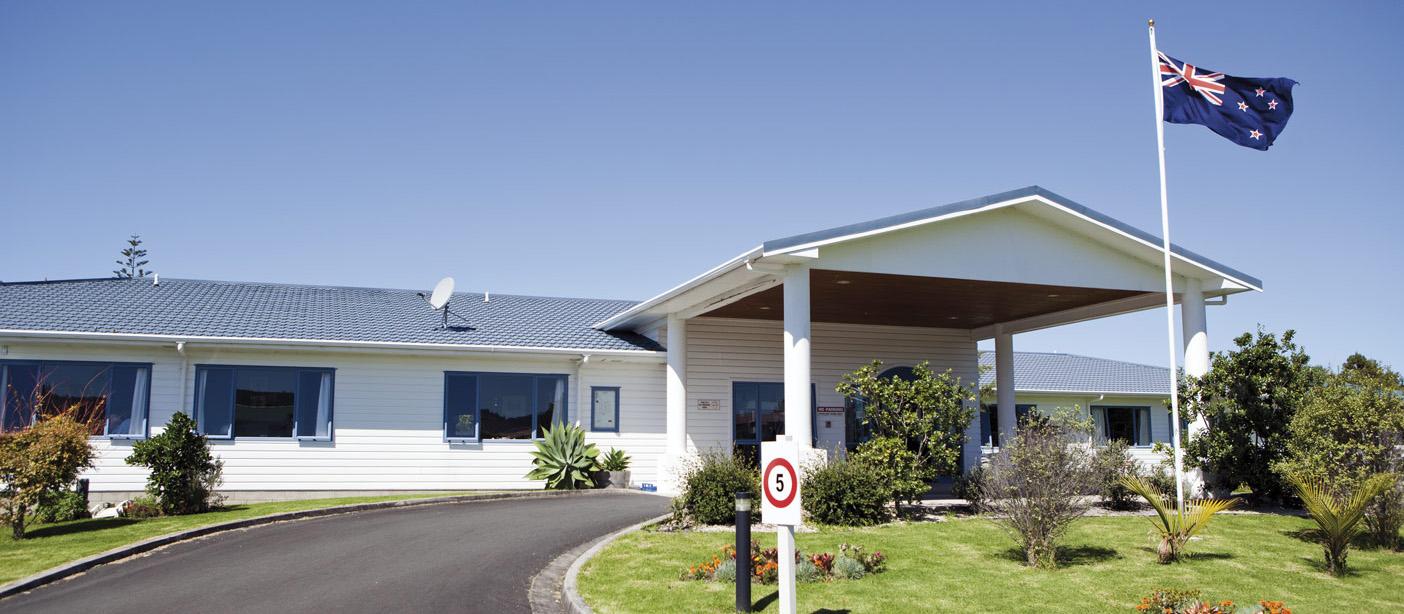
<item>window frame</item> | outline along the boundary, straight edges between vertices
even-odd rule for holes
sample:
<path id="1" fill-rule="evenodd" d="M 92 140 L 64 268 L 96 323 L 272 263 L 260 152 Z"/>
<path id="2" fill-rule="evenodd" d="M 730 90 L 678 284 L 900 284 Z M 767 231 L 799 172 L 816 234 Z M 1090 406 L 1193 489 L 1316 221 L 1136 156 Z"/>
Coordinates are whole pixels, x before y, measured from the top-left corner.
<path id="1" fill-rule="evenodd" d="M 222 441 L 265 441 L 328 442 L 334 441 L 336 382 L 336 367 L 279 366 L 275 365 L 201 364 L 195 364 L 193 372 L 194 380 L 192 387 L 192 418 L 196 421 L 198 432 L 210 439 Z M 253 436 L 236 436 L 237 406 L 235 399 L 237 392 L 238 374 L 240 370 L 255 370 L 268 371 L 285 370 L 294 372 L 293 422 L 291 435 L 287 437 Z M 302 375 L 309 372 L 330 375 L 330 397 L 327 401 L 327 436 L 309 435 L 300 435 L 298 431 L 298 400 L 302 393 Z M 231 421 L 229 435 L 211 434 L 206 431 L 203 389 L 199 385 L 201 372 L 212 369 L 225 369 L 231 371 L 230 402 Z"/>
<path id="2" fill-rule="evenodd" d="M 1108 410 L 1125 410 L 1131 412 L 1133 433 L 1140 434 L 1143 416 L 1149 441 L 1145 443 L 1127 442 L 1132 448 L 1151 448 L 1156 442 L 1153 426 L 1152 405 L 1134 405 L 1120 404 L 1116 405 L 1098 404 L 1089 406 L 1089 413 L 1094 416 L 1099 409 L 1102 413 L 1102 420 L 1095 426 L 1099 434 L 1099 444 L 1104 444 L 1111 441 L 1108 432 Z"/>
<path id="3" fill-rule="evenodd" d="M 620 409 L 622 402 L 621 398 L 622 392 L 620 386 L 590 386 L 590 403 L 591 407 L 590 432 L 608 432 L 617 433 L 621 432 L 620 425 Z M 599 409 L 596 405 L 596 391 L 614 391 L 613 413 L 614 417 L 613 424 L 613 428 L 601 428 L 596 425 L 595 418 Z"/>
<path id="4" fill-rule="evenodd" d="M 109 433 L 110 422 L 105 404 L 102 418 L 103 433 L 90 435 L 89 439 L 128 440 L 145 440 L 149 435 L 151 408 L 151 392 L 155 363 L 147 362 L 119 361 L 27 359 L 0 359 L 0 368 L 3 372 L 0 376 L 0 421 L 5 410 L 9 380 L 9 368 L 16 366 L 33 366 L 41 372 L 47 366 L 106 366 L 105 394 L 111 397 L 113 384 L 113 374 L 116 368 L 121 367 L 144 369 L 146 374 L 146 384 L 142 401 L 144 413 L 141 417 L 141 427 L 134 432 L 120 433 Z M 30 415 L 32 425 L 34 415 Z M 134 394 L 133 401 L 137 400 Z"/>
<path id="5" fill-rule="evenodd" d="M 997 426 L 998 418 L 998 403 L 990 403 L 981 405 L 980 417 L 981 421 L 981 447 L 988 450 L 998 450 L 1001 446 L 996 442 L 1000 431 Z M 1015 415 L 1016 425 L 1032 413 L 1036 414 L 1038 410 L 1038 403 L 1015 403 Z"/>
<path id="6" fill-rule="evenodd" d="M 441 433 L 443 442 L 448 444 L 515 443 L 531 443 L 543 439 L 536 434 L 542 429 L 539 423 L 540 413 L 537 398 L 538 389 L 536 378 L 557 377 L 564 379 L 563 407 L 557 409 L 553 418 L 553 424 L 569 424 L 570 375 L 563 373 L 508 372 L 492 371 L 444 371 L 441 422 Z M 475 382 L 474 399 L 472 408 L 474 419 L 474 437 L 449 436 L 449 397 L 448 390 L 451 377 L 470 377 L 479 378 L 483 376 L 523 376 L 533 378 L 532 387 L 532 436 L 524 439 L 500 438 L 483 438 L 481 430 L 481 381 Z"/>
<path id="7" fill-rule="evenodd" d="M 761 409 L 754 410 L 756 418 L 756 435 L 755 439 L 738 440 L 736 436 L 736 396 L 737 385 L 782 385 L 781 403 L 784 399 L 783 390 L 783 382 L 765 381 L 754 381 L 732 380 L 731 385 L 731 391 L 729 420 L 732 446 L 758 446 L 764 441 L 762 437 L 763 431 L 761 420 Z M 817 384 L 811 383 L 810 387 L 811 399 L 810 407 L 811 429 L 811 440 L 810 445 L 814 445 L 817 417 Z"/>

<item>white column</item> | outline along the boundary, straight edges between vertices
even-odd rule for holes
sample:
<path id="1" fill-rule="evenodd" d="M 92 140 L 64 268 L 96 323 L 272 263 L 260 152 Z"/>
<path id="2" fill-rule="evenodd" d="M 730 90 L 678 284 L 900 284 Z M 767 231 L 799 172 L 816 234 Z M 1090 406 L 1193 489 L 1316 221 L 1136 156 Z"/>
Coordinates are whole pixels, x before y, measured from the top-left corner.
<path id="1" fill-rule="evenodd" d="M 1017 425 L 1016 394 L 1014 379 L 1014 354 L 1012 334 L 1002 334 L 995 335 L 996 388 L 997 396 L 997 415 L 999 430 L 999 440 L 1001 445 L 1012 440 Z"/>
<path id="2" fill-rule="evenodd" d="M 666 349 L 667 368 L 666 383 L 666 428 L 667 456 L 677 459 L 686 453 L 686 320 L 670 314 L 667 322 Z"/>
<path id="3" fill-rule="evenodd" d="M 787 265 L 783 284 L 785 433 L 794 438 L 802 450 L 813 446 L 811 415 L 810 288 L 809 269 L 807 265 Z"/>
<path id="4" fill-rule="evenodd" d="M 1210 359 L 1208 347 L 1206 310 L 1201 280 L 1186 278 L 1181 300 L 1181 325 L 1184 344 L 1184 370 L 1186 375 L 1197 377 L 1205 375 L 1210 370 Z M 1191 438 L 1207 429 L 1207 424 L 1201 418 L 1188 425 Z"/>

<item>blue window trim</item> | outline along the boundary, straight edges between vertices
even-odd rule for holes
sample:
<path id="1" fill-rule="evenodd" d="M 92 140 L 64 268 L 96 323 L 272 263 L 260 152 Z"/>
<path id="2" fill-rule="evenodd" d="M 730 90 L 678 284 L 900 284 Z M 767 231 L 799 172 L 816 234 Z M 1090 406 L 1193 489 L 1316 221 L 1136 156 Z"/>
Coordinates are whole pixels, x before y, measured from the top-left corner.
<path id="1" fill-rule="evenodd" d="M 41 369 L 49 365 L 62 366 L 73 365 L 86 366 L 99 365 L 108 367 L 106 387 L 110 395 L 112 383 L 112 368 L 117 367 L 145 368 L 147 381 L 144 400 L 145 414 L 141 417 L 142 423 L 138 433 L 108 433 L 109 424 L 104 409 L 103 424 L 103 433 L 92 437 L 114 440 L 137 440 L 146 439 L 149 435 L 149 423 L 152 410 L 150 401 L 154 367 L 154 363 L 144 362 L 68 360 L 27 359 L 0 359 L 0 367 L 23 366 L 35 366 Z M 3 408 L 3 398 L 0 398 L 0 408 Z M 8 372 L 4 379 L 8 386 Z M 0 390 L 0 397 L 5 394 L 5 390 Z"/>
<path id="2" fill-rule="evenodd" d="M 757 434 L 755 439 L 737 440 L 735 431 L 736 418 L 736 386 L 741 385 L 756 385 L 763 384 L 783 386 L 783 382 L 765 381 L 742 381 L 736 380 L 732 382 L 730 420 L 731 440 L 733 445 L 759 445 L 761 434 L 759 415 L 756 422 Z M 817 420 L 817 384 L 811 383 L 811 405 L 810 409 L 811 425 L 811 445 L 815 445 L 817 436 L 816 430 Z"/>
<path id="3" fill-rule="evenodd" d="M 1142 444 L 1131 443 L 1133 448 L 1151 448 L 1156 441 L 1153 429 L 1153 419 L 1151 415 L 1152 407 L 1148 405 L 1106 404 L 1089 405 L 1089 413 L 1093 413 L 1098 409 L 1103 410 L 1103 424 L 1101 424 L 1102 439 L 1106 441 L 1107 431 L 1107 417 L 1106 410 L 1111 409 L 1122 409 L 1132 411 L 1133 428 L 1138 434 L 1141 428 L 1142 412 L 1139 410 L 1146 410 L 1145 417 L 1150 441 Z"/>
<path id="4" fill-rule="evenodd" d="M 591 432 L 609 432 L 620 433 L 620 422 L 621 388 L 618 386 L 591 386 L 590 391 L 591 416 L 590 425 Z M 614 414 L 613 428 L 600 428 L 596 426 L 595 416 L 599 409 L 596 405 L 596 391 L 612 391 L 615 393 L 614 400 L 613 415 Z"/>
<path id="5" fill-rule="evenodd" d="M 336 369 L 331 367 L 313 367 L 262 365 L 214 364 L 195 364 L 192 404 L 194 419 L 200 432 L 210 439 L 227 440 L 270 441 L 329 442 L 334 440 L 334 418 L 336 390 Z M 301 377 L 295 377 L 293 432 L 291 437 L 237 437 L 233 434 L 234 424 L 230 424 L 230 436 L 212 435 L 205 432 L 203 398 L 198 385 L 200 372 L 208 369 L 228 369 L 235 373 L 230 390 L 230 408 L 235 407 L 234 399 L 237 389 L 237 372 L 241 370 L 246 371 L 293 371 L 299 374 L 306 372 L 331 374 L 331 397 L 328 401 L 327 428 L 327 436 L 307 435 L 299 435 L 297 431 L 298 427 L 296 401 L 301 395 Z"/>
<path id="6" fill-rule="evenodd" d="M 442 419 L 442 439 L 445 443 L 454 444 L 493 442 L 498 443 L 529 443 L 541 440 L 535 434 L 540 431 L 538 405 L 536 401 L 537 387 L 532 385 L 532 437 L 525 439 L 516 439 L 496 438 L 484 439 L 481 435 L 481 404 L 478 399 L 481 395 L 481 385 L 475 386 L 475 398 L 473 404 L 474 425 L 475 437 L 450 437 L 448 427 L 449 408 L 448 403 L 448 388 L 451 377 L 478 377 L 486 375 L 501 376 L 554 377 L 564 378 L 566 394 L 563 399 L 563 406 L 556 413 L 553 424 L 569 423 L 569 403 L 570 379 L 568 374 L 560 373 L 503 372 L 489 371 L 444 371 Z"/>

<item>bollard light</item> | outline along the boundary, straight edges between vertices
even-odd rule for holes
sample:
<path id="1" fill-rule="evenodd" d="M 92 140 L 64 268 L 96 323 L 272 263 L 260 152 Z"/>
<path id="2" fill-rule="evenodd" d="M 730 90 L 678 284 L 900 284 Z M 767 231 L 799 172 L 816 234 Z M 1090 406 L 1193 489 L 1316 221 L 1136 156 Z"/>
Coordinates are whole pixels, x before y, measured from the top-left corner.
<path id="1" fill-rule="evenodd" d="M 735 583 L 736 587 L 735 604 L 736 612 L 751 612 L 751 530 L 752 494 L 746 491 L 740 491 L 736 493 L 735 506 L 736 511 L 735 524 Z"/>

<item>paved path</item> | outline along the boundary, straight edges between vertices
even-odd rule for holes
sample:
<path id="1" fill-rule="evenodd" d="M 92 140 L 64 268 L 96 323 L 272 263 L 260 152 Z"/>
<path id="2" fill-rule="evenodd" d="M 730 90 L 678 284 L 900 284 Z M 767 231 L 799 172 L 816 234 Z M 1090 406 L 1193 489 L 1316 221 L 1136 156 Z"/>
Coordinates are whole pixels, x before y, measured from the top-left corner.
<path id="1" fill-rule="evenodd" d="M 527 613 L 529 580 L 556 556 L 580 544 L 667 511 L 668 501 L 661 497 L 623 492 L 587 496 L 475 502 L 373 511 L 277 524 L 219 534 L 94 569 L 84 574 L 0 601 L 0 612 L 101 612 L 150 614 L 172 612 L 334 612 L 338 614 L 400 612 L 466 612 Z"/>

